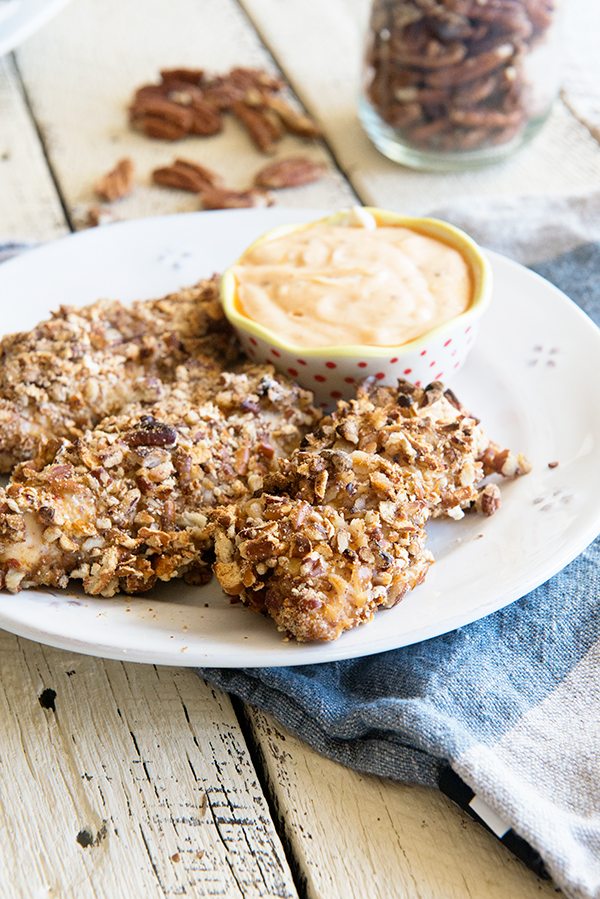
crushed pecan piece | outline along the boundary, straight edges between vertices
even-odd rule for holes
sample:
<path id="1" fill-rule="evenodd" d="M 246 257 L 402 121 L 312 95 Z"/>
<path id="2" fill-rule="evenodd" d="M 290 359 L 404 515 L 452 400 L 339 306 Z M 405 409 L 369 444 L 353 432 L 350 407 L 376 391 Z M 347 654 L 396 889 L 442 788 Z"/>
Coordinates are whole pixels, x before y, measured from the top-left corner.
<path id="1" fill-rule="evenodd" d="M 256 175 L 254 181 L 256 186 L 266 188 L 277 189 L 304 185 L 319 180 L 327 170 L 324 164 L 305 157 L 297 156 L 276 161 L 262 168 Z"/>
<path id="2" fill-rule="evenodd" d="M 128 195 L 132 192 L 134 175 L 134 166 L 132 161 L 128 156 L 118 161 L 114 168 L 112 169 L 97 181 L 94 188 L 95 192 L 100 199 L 106 202 L 112 202 Z"/>
<path id="3" fill-rule="evenodd" d="M 480 512 L 489 517 L 501 508 L 501 493 L 499 487 L 492 483 L 485 486 L 479 493 L 475 502 L 475 509 Z"/>

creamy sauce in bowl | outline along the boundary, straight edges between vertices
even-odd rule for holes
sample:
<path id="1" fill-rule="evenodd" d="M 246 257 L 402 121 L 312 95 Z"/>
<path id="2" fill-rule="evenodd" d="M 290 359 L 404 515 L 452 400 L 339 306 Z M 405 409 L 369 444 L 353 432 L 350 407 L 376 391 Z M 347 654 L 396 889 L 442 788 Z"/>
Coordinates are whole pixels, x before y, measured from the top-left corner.
<path id="1" fill-rule="evenodd" d="M 473 294 L 471 269 L 460 251 L 438 239 L 404 226 L 361 227 L 320 222 L 256 244 L 248 250 L 233 269 L 237 286 L 236 302 L 239 313 L 267 328 L 288 344 L 309 347 L 358 345 L 399 346 L 420 336 L 465 311 L 471 303 Z"/>

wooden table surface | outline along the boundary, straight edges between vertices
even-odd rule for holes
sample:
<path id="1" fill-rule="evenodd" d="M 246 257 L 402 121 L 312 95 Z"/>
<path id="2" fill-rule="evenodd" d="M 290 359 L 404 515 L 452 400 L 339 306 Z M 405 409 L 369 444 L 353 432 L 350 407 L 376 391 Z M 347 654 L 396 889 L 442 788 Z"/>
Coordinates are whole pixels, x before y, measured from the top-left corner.
<path id="1" fill-rule="evenodd" d="M 323 759 L 267 718 L 207 686 L 191 671 L 104 661 L 54 650 L 0 632 L 0 893 L 2 897 L 152 897 L 179 896 L 463 899 L 526 899 L 554 895 L 554 887 L 537 879 L 491 836 L 437 792 L 359 775 Z M 299 99 L 321 123 L 326 138 L 305 151 L 330 163 L 327 177 L 317 184 L 280 194 L 282 205 L 334 207 L 359 200 L 417 213 L 460 195 L 556 194 L 600 189 L 600 119 L 597 3 L 571 0 L 568 27 L 570 57 L 563 95 L 542 135 L 530 147 L 502 165 L 472 173 L 438 175 L 409 172 L 379 157 L 359 128 L 355 111 L 364 0 L 108 0 L 75 0 L 13 56 L 0 61 L 0 239 L 47 240 L 79 227 L 93 198 L 91 185 L 124 154 L 136 161 L 139 186 L 118 208 L 119 219 L 191 210 L 198 207 L 194 196 L 150 187 L 149 171 L 179 153 L 214 166 L 240 188 L 264 162 L 233 122 L 215 139 L 191 139 L 181 148 L 146 139 L 128 130 L 125 109 L 133 88 L 154 78 L 160 66 L 192 65 L 222 71 L 234 65 L 259 65 L 283 71 Z M 291 137 L 281 147 L 281 155 L 301 149 Z"/>

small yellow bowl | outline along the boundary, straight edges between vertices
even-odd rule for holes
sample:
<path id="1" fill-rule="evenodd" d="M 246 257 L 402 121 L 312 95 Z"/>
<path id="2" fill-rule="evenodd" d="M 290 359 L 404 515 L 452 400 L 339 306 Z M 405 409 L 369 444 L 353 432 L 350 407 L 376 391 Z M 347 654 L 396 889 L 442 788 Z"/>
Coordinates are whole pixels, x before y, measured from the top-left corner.
<path id="1" fill-rule="evenodd" d="M 338 399 L 351 397 L 360 381 L 369 376 L 374 377 L 384 384 L 396 384 L 399 378 L 405 378 L 419 385 L 442 379 L 447 382 L 463 365 L 475 338 L 480 319 L 491 301 L 492 275 L 490 265 L 478 246 L 467 234 L 446 222 L 430 218 L 408 217 L 374 207 L 364 207 L 353 211 L 343 210 L 313 222 L 276 228 L 260 236 L 223 275 L 221 283 L 221 297 L 225 315 L 234 328 L 247 355 L 253 360 L 271 363 L 314 393 L 317 401 L 323 408 L 329 407 Z M 318 223 L 337 225 L 347 222 L 350 215 L 360 216 L 364 212 L 370 214 L 378 226 L 403 226 L 439 240 L 459 251 L 469 266 L 473 288 L 471 303 L 465 311 L 414 339 L 398 346 L 343 345 L 326 347 L 307 347 L 287 343 L 274 332 L 244 315 L 238 308 L 235 266 L 242 262 L 246 253 L 260 243 L 276 239 L 296 230 L 307 229 Z"/>

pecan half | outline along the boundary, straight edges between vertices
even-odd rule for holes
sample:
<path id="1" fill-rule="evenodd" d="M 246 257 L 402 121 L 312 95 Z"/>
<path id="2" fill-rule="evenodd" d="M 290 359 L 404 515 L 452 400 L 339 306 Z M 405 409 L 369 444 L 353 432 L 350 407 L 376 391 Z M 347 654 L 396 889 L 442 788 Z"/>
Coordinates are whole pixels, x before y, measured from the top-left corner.
<path id="1" fill-rule="evenodd" d="M 176 444 L 178 435 L 176 430 L 171 426 L 163 422 L 158 421 L 149 415 L 145 415 L 140 419 L 140 424 L 131 430 L 125 435 L 124 439 L 127 444 L 132 447 L 170 447 Z"/>
<path id="2" fill-rule="evenodd" d="M 157 116 L 145 116 L 136 120 L 136 126 L 149 137 L 160 140 L 175 141 L 179 140 L 188 134 L 188 129 L 177 124 L 166 120 Z"/>
<path id="3" fill-rule="evenodd" d="M 425 69 L 437 69 L 461 63 L 467 54 L 466 46 L 461 42 L 446 44 L 436 41 L 430 41 L 427 45 L 424 52 L 419 53 L 407 48 L 398 48 L 397 52 L 402 60 L 403 65 L 413 66 Z"/>
<path id="4" fill-rule="evenodd" d="M 450 121 L 460 125 L 466 126 L 496 128 L 504 128 L 519 124 L 522 121 L 524 113 L 520 110 L 516 110 L 506 113 L 492 109 L 480 108 L 482 109 L 464 109 L 450 110 L 449 115 Z"/>
<path id="5" fill-rule="evenodd" d="M 252 107 L 241 101 L 235 101 L 232 106 L 232 112 L 245 128 L 258 149 L 267 154 L 274 152 L 276 141 L 280 136 L 270 117 L 260 108 Z"/>
<path id="6" fill-rule="evenodd" d="M 255 186 L 272 189 L 277 189 L 304 185 L 318 180 L 325 174 L 326 166 L 322 163 L 317 162 L 306 157 L 296 156 L 276 161 L 265 166 L 256 175 L 254 180 Z"/>
<path id="7" fill-rule="evenodd" d="M 221 132 L 223 125 L 221 115 L 208 102 L 202 101 L 195 101 L 192 105 L 193 118 L 190 131 L 193 134 L 204 136 L 209 136 Z"/>
<path id="8" fill-rule="evenodd" d="M 184 82 L 196 85 L 201 84 L 204 76 L 204 69 L 179 67 L 178 68 L 164 69 L 160 70 L 161 79 L 164 84 L 168 84 L 173 81 L 180 82 Z"/>
<path id="9" fill-rule="evenodd" d="M 298 111 L 282 98 L 277 96 L 269 95 L 265 98 L 265 103 L 269 109 L 273 110 L 278 116 L 287 130 L 296 135 L 308 138 L 316 138 L 321 135 L 321 131 L 313 120 L 306 115 Z"/>
<path id="10" fill-rule="evenodd" d="M 462 63 L 458 65 L 433 71 L 427 74 L 426 81 L 430 86 L 441 86 L 456 85 L 471 81 L 499 67 L 513 55 L 515 47 L 509 43 L 504 43 L 492 50 L 467 59 Z"/>
<path id="11" fill-rule="evenodd" d="M 227 77 L 232 84 L 242 87 L 246 90 L 253 88 L 276 92 L 282 90 L 285 86 L 284 80 L 270 73 L 263 69 L 247 67 L 234 67 L 229 73 Z"/>
<path id="12" fill-rule="evenodd" d="M 150 137 L 172 141 L 180 139 L 190 132 L 194 121 L 194 115 L 190 107 L 180 105 L 163 97 L 147 95 L 130 109 L 130 120 L 134 126 Z"/>
<path id="13" fill-rule="evenodd" d="M 207 210 L 246 208 L 261 206 L 268 206 L 272 205 L 273 201 L 269 194 L 263 191 L 254 189 L 243 191 L 228 190 L 216 187 L 211 187 L 202 192 L 202 200 L 203 208 Z"/>
<path id="14" fill-rule="evenodd" d="M 222 186 L 221 177 L 211 170 L 197 163 L 182 158 L 178 158 L 169 166 L 157 168 L 152 173 L 153 182 L 159 185 L 183 190 L 195 193 L 200 193 L 209 188 Z"/>
<path id="15" fill-rule="evenodd" d="M 213 109 L 222 112 L 231 110 L 233 103 L 244 98 L 245 89 L 232 83 L 226 78 L 219 78 L 210 83 L 203 91 L 203 98 Z"/>
<path id="16" fill-rule="evenodd" d="M 118 161 L 114 168 L 112 169 L 97 181 L 94 188 L 96 195 L 102 200 L 106 202 L 111 202 L 129 195 L 133 191 L 134 168 L 133 162 L 128 156 Z"/>

